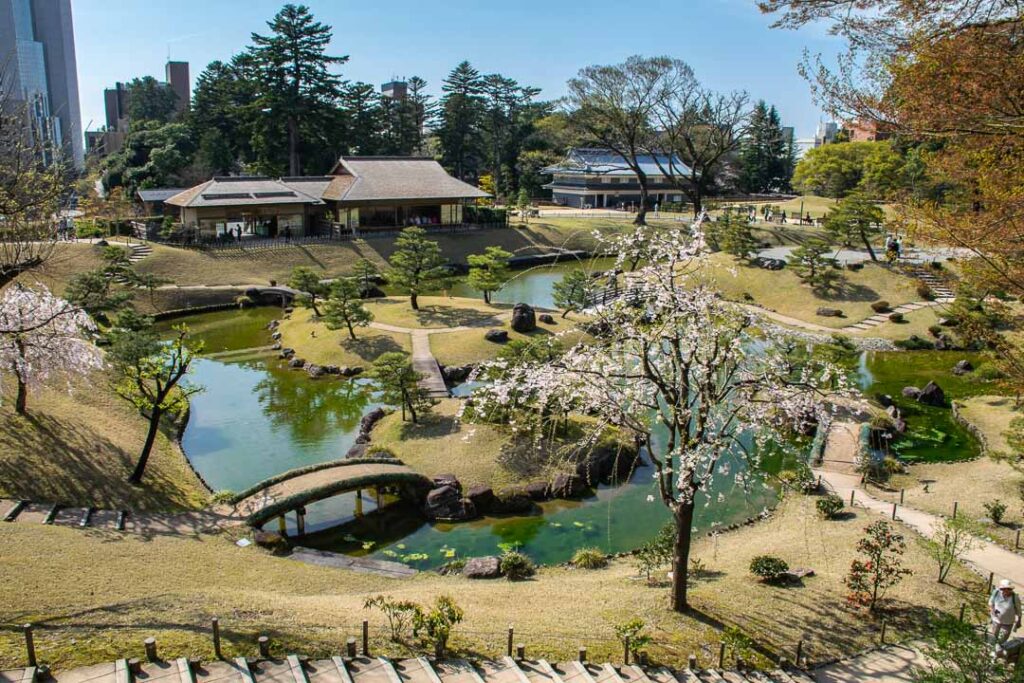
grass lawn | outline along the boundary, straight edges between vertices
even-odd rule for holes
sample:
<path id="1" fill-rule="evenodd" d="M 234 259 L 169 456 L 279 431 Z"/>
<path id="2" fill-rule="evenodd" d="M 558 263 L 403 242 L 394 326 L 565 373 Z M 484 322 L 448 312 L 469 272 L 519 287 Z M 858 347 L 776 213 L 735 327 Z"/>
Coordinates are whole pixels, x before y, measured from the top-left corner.
<path id="1" fill-rule="evenodd" d="M 330 331 L 323 323 L 311 321 L 312 310 L 297 307 L 290 317 L 283 320 L 279 328 L 282 335 L 282 346 L 295 349 L 296 356 L 312 363 L 323 365 L 369 366 L 375 358 L 386 352 L 395 351 L 411 352 L 411 338 L 406 334 L 388 332 L 366 327 L 356 328 L 356 340 L 351 339 L 346 328 Z"/>
<path id="2" fill-rule="evenodd" d="M 1004 433 L 1012 419 L 1022 413 L 1013 409 L 1013 399 L 1001 396 L 976 396 L 957 400 L 962 404 L 961 415 L 979 429 L 997 457 L 986 455 L 970 462 L 910 465 L 908 474 L 895 477 L 889 486 L 906 489 L 904 502 L 909 506 L 937 514 L 951 515 L 954 501 L 958 503 L 958 514 L 977 520 L 988 516 L 983 504 L 998 499 L 1008 506 L 1002 526 L 987 522 L 979 522 L 978 530 L 1012 549 L 1017 528 L 1024 526 L 1024 516 L 1021 509 L 1021 486 L 1024 482 L 1024 475 L 998 456 L 999 452 L 1007 452 Z M 898 500 L 898 495 L 871 488 L 872 494 L 890 500 Z M 923 490 L 927 482 L 928 492 Z"/>
<path id="3" fill-rule="evenodd" d="M 942 306 L 924 308 L 904 314 L 904 322 L 896 323 L 889 321 L 867 330 L 850 332 L 852 336 L 877 337 L 895 340 L 906 339 L 914 335 L 932 341 L 936 340 L 927 329 L 932 326 L 937 325 L 940 318 L 944 317 Z"/>
<path id="4" fill-rule="evenodd" d="M 515 484 L 515 477 L 497 462 L 498 453 L 509 438 L 507 434 L 494 426 L 483 424 L 465 424 L 456 417 L 462 401 L 455 399 L 442 399 L 430 415 L 425 417 L 422 424 L 402 423 L 400 410 L 387 415 L 373 430 L 373 444 L 391 448 L 398 458 L 417 471 L 429 477 L 450 473 L 456 476 L 465 488 L 476 485 L 488 485 L 498 490 Z"/>
<path id="5" fill-rule="evenodd" d="M 723 251 L 709 255 L 709 277 L 726 298 L 736 301 L 746 301 L 745 294 L 749 294 L 755 304 L 782 314 L 828 327 L 845 327 L 876 314 L 869 306 L 873 301 L 886 300 L 894 307 L 918 299 L 915 281 L 879 265 L 867 263 L 860 271 L 843 270 L 845 280 L 839 289 L 826 294 L 819 294 L 806 285 L 788 268 L 774 271 L 743 265 Z M 843 318 L 817 316 L 815 311 L 820 307 L 838 308 L 844 312 Z"/>
<path id="6" fill-rule="evenodd" d="M 805 653 L 815 662 L 876 644 L 880 622 L 846 606 L 842 580 L 854 555 L 853 547 L 869 520 L 863 513 L 842 521 L 824 522 L 814 513 L 813 498 L 795 498 L 783 504 L 770 521 L 695 543 L 694 551 L 710 572 L 693 587 L 694 617 L 669 612 L 667 587 L 648 587 L 628 561 L 614 561 L 607 569 L 592 571 L 546 568 L 528 582 L 480 581 L 422 573 L 411 579 L 398 580 L 303 564 L 272 556 L 254 546 L 240 549 L 222 537 L 181 538 L 158 536 L 148 540 L 114 533 L 14 524 L 0 526 L 0 574 L 0 621 L 11 623 L 36 622 L 36 647 L 42 661 L 57 669 L 143 655 L 143 638 L 155 636 L 165 657 L 214 656 L 207 628 L 211 617 L 220 616 L 225 656 L 254 655 L 257 634 L 270 634 L 274 653 L 339 654 L 345 637 L 357 634 L 361 619 L 370 619 L 374 649 L 381 654 L 401 654 L 399 645 L 386 644 L 383 615 L 362 609 L 365 598 L 380 593 L 424 603 L 443 593 L 453 595 L 467 616 L 454 630 L 453 644 L 458 654 L 476 656 L 504 654 L 506 625 L 513 622 L 531 657 L 570 660 L 583 643 L 594 661 L 621 660 L 621 646 L 614 640 L 613 625 L 639 615 L 654 636 L 653 659 L 681 666 L 692 652 L 708 667 L 716 660 L 720 634 L 712 625 L 734 625 L 776 654 L 791 656 L 797 639 L 805 638 Z M 964 570 L 954 570 L 947 586 L 934 583 L 934 566 L 911 539 L 903 562 L 915 573 L 889 592 L 886 613 L 892 640 L 907 638 L 933 608 L 954 614 L 962 601 L 979 601 L 984 583 Z M 751 556 L 768 551 L 797 567 L 813 567 L 818 575 L 790 588 L 762 586 L 747 572 Z M 21 633 L 10 629 L 0 632 L 0 667 L 21 665 L 23 656 Z"/>
<path id="7" fill-rule="evenodd" d="M 571 347 L 586 336 L 575 327 L 571 317 L 563 320 L 560 316 L 554 316 L 556 324 L 551 326 L 540 322 L 534 332 L 524 334 L 512 330 L 508 322 L 484 328 L 446 333 L 438 333 L 430 335 L 431 350 L 440 365 L 461 365 L 494 359 L 504 344 L 487 341 L 484 336 L 487 329 L 502 329 L 508 332 L 509 340 L 523 340 L 540 339 L 557 335 L 565 347 Z"/>
<path id="8" fill-rule="evenodd" d="M 490 324 L 496 316 L 508 316 L 512 307 L 508 305 L 487 305 L 482 300 L 458 297 L 428 296 L 420 296 L 418 300 L 419 310 L 412 310 L 408 296 L 392 296 L 367 302 L 366 308 L 373 313 L 375 322 L 407 328 L 441 328 L 465 326 L 482 326 Z"/>
<path id="9" fill-rule="evenodd" d="M 82 382 L 72 394 L 55 390 L 29 390 L 27 418 L 17 415 L 13 409 L 13 395 L 8 390 L 0 403 L 0 496 L 76 506 L 93 506 L 112 509 L 155 510 L 197 508 L 205 503 L 207 494 L 191 470 L 178 446 L 166 434 L 160 434 L 145 473 L 142 486 L 131 486 L 127 481 L 144 440 L 148 423 L 135 409 L 114 393 L 106 377 L 98 374 L 87 384 Z"/>

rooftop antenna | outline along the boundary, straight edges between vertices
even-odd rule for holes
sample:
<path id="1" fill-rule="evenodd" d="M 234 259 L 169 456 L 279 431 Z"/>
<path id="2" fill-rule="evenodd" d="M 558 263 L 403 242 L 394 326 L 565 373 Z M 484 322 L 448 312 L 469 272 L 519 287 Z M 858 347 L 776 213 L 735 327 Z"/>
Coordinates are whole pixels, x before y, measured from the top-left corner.
<path id="1" fill-rule="evenodd" d="M 171 44 L 169 41 L 167 44 L 167 61 L 169 62 L 171 59 Z"/>

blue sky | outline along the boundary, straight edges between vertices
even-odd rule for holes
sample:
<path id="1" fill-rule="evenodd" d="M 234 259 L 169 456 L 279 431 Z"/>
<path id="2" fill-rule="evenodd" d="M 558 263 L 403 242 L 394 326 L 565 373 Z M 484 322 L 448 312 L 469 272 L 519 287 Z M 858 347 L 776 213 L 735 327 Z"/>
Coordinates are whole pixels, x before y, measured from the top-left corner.
<path id="1" fill-rule="evenodd" d="M 334 27 L 333 53 L 351 57 L 339 70 L 345 78 L 380 84 L 394 77 L 418 75 L 428 81 L 430 91 L 439 93 L 441 80 L 454 65 L 466 58 L 483 73 L 496 72 L 543 89 L 542 97 L 554 98 L 564 94 L 565 81 L 585 65 L 615 63 L 632 54 L 673 56 L 687 61 L 706 85 L 723 90 L 742 89 L 779 107 L 785 125 L 795 125 L 798 138 L 811 135 L 821 116 L 796 68 L 804 50 L 833 56 L 842 45 L 818 26 L 796 31 L 769 29 L 770 18 L 761 15 L 753 0 L 650 0 L 643 2 L 592 0 L 583 3 L 560 0 L 523 0 L 501 3 L 478 0 L 383 0 L 312 0 L 307 2 L 318 19 Z M 161 79 L 169 50 L 172 59 L 190 62 L 193 80 L 210 61 L 228 58 L 248 45 L 251 32 L 266 32 L 266 23 L 284 4 L 278 0 L 73 0 L 83 126 L 96 128 L 103 124 L 102 89 L 147 73 Z"/>

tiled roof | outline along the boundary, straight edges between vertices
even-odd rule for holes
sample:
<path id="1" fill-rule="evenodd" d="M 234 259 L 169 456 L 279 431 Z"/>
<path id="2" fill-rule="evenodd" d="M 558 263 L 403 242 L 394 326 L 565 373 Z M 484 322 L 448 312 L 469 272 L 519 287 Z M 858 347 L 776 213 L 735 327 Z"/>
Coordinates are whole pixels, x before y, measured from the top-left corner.
<path id="1" fill-rule="evenodd" d="M 187 188 L 154 188 L 150 189 L 140 189 L 136 193 L 142 202 L 161 202 L 184 191 Z"/>
<path id="2" fill-rule="evenodd" d="M 246 177 L 218 177 L 166 199 L 165 204 L 189 208 L 286 204 L 323 204 L 318 195 L 313 197 L 301 188 L 304 183 L 295 183 L 295 187 L 281 181 L 263 177 Z M 305 188 L 315 190 L 316 187 Z"/>
<path id="3" fill-rule="evenodd" d="M 584 148 L 575 148 L 570 150 L 564 162 L 541 169 L 543 173 L 576 174 L 594 174 L 614 176 L 635 176 L 634 172 L 627 166 L 623 157 L 607 149 Z M 657 155 L 640 155 L 638 159 L 640 167 L 647 175 L 664 175 L 662 168 L 669 169 L 676 175 L 688 174 L 690 168 L 679 159 L 669 154 L 659 154 Z"/>
<path id="4" fill-rule="evenodd" d="M 339 199 L 347 203 L 374 201 L 420 199 L 424 200 L 481 198 L 491 196 L 469 184 L 452 177 L 434 159 L 403 157 L 350 157 L 340 159 L 334 173 L 350 173 L 355 179 Z"/>

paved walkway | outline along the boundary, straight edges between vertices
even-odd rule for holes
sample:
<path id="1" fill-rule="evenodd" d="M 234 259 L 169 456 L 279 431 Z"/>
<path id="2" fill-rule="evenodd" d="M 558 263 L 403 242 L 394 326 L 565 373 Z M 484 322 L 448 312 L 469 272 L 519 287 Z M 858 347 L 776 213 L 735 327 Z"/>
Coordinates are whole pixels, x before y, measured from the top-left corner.
<path id="1" fill-rule="evenodd" d="M 503 326 L 504 322 L 499 314 L 476 324 L 442 328 L 409 328 L 376 322 L 369 323 L 371 328 L 394 333 L 410 335 L 412 342 L 412 363 L 415 370 L 423 376 L 420 383 L 430 397 L 438 398 L 449 397 L 450 393 L 445 382 L 438 363 L 431 350 L 430 339 L 432 335 Z"/>
<path id="2" fill-rule="evenodd" d="M 860 487 L 860 475 L 854 471 L 858 446 L 860 425 L 852 422 L 838 422 L 833 424 L 827 441 L 822 466 L 813 470 L 816 475 L 820 475 L 826 487 L 847 501 L 854 495 L 855 505 L 888 518 L 892 516 L 893 504 L 873 497 Z M 910 673 L 913 667 L 921 665 L 927 661 L 915 647 L 891 646 L 863 654 L 848 661 L 825 667 L 816 672 L 817 680 L 825 682 L 838 681 L 911 681 Z M 994 575 L 994 583 L 1006 578 L 1020 586 L 1024 586 L 1024 558 L 989 541 L 975 539 L 974 547 L 963 555 L 963 563 L 987 579 L 990 573 Z M 896 519 L 926 538 L 936 539 L 941 532 L 943 517 L 904 506 L 896 506 Z"/>

